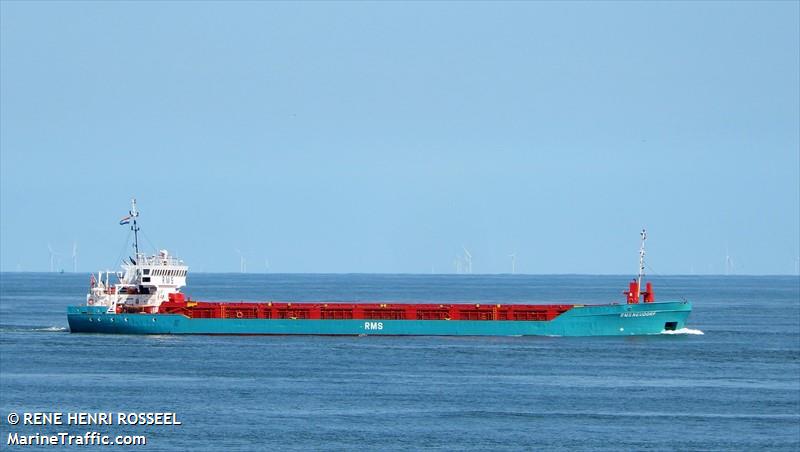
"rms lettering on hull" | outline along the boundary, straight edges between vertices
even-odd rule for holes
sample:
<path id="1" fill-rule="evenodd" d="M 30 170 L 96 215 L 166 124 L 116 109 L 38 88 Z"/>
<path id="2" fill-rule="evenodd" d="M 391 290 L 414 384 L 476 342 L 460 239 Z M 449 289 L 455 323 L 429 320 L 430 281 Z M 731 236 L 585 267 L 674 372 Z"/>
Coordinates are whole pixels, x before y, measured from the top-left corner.
<path id="1" fill-rule="evenodd" d="M 625 312 L 620 314 L 620 317 L 644 317 L 655 316 L 657 312 L 653 311 L 645 311 L 641 312 Z"/>
<path id="2" fill-rule="evenodd" d="M 383 323 L 381 322 L 365 322 L 364 325 L 364 329 L 367 330 L 382 330 L 383 328 Z"/>

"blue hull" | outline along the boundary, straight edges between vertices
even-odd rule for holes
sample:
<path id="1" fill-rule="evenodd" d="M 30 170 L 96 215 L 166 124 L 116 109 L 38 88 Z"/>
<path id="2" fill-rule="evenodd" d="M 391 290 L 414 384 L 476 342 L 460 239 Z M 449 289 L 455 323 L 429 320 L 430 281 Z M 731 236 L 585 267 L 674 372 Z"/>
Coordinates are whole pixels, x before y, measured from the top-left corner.
<path id="1" fill-rule="evenodd" d="M 577 306 L 549 321 L 392 320 L 322 320 L 190 318 L 182 315 L 168 314 L 108 314 L 103 307 L 81 306 L 69 306 L 67 314 L 71 333 L 137 334 L 219 334 L 242 335 L 371 335 L 478 336 L 613 336 L 658 334 L 665 330 L 684 328 L 691 309 L 690 302 L 658 302 L 660 303 Z"/>

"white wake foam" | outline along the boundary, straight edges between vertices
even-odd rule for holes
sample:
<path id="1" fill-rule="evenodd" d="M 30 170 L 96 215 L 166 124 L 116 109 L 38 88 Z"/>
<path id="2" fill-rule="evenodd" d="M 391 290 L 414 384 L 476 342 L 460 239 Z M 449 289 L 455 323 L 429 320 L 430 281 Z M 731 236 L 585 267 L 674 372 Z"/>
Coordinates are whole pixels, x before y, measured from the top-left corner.
<path id="1" fill-rule="evenodd" d="M 38 328 L 34 328 L 33 331 L 46 332 L 63 332 L 68 331 L 68 328 L 63 327 L 49 326 L 51 327 Z"/>
<path id="2" fill-rule="evenodd" d="M 676 330 L 662 330 L 661 334 L 684 335 L 703 335 L 704 333 L 703 331 L 696 329 L 684 328 Z"/>

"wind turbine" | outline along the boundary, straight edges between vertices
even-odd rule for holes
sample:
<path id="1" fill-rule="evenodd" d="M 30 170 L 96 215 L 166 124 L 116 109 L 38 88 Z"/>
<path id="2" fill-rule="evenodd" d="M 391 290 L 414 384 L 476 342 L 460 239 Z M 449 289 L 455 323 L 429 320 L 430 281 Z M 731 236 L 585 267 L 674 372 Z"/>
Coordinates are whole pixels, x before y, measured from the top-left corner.
<path id="1" fill-rule="evenodd" d="M 465 256 L 464 261 L 465 259 L 466 273 L 472 274 L 472 256 L 470 252 L 462 245 L 462 246 Z"/>
<path id="2" fill-rule="evenodd" d="M 461 257 L 457 255 L 454 259 L 454 264 L 457 275 L 462 273 L 462 261 Z"/>
<path id="3" fill-rule="evenodd" d="M 512 275 L 515 274 L 516 270 L 516 253 L 512 253 L 508 256 L 511 258 L 511 273 Z"/>
<path id="4" fill-rule="evenodd" d="M 58 254 L 60 253 L 55 252 L 50 244 L 51 243 L 48 243 L 48 247 L 50 262 L 50 272 L 54 272 L 55 258 L 60 255 Z"/>
<path id="5" fill-rule="evenodd" d="M 77 274 L 77 242 L 73 241 L 72 257 L 73 265 L 73 272 Z"/>
<path id="6" fill-rule="evenodd" d="M 727 244 L 726 246 L 725 267 L 725 275 L 728 276 L 731 272 L 734 266 L 733 260 L 732 259 L 729 254 Z"/>
<path id="7" fill-rule="evenodd" d="M 246 273 L 246 262 L 245 258 L 242 253 L 239 249 L 235 249 L 236 253 L 238 253 L 240 258 L 240 273 Z"/>

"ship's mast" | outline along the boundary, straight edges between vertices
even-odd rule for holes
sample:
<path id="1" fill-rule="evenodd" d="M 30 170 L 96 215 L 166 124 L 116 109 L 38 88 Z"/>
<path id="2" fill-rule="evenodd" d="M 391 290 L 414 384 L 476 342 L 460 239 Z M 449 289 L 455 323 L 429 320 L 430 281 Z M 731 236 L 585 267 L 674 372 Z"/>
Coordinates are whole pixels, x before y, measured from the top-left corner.
<path id="1" fill-rule="evenodd" d="M 137 223 L 138 212 L 136 206 L 136 200 L 134 197 L 131 201 L 131 207 L 130 214 L 133 220 L 131 228 L 134 233 L 134 242 L 135 254 L 137 262 L 139 257 L 138 238 L 138 233 L 139 229 Z"/>
<path id="2" fill-rule="evenodd" d="M 644 265 L 645 247 L 645 243 L 647 236 L 644 227 L 641 232 L 641 244 L 639 253 L 640 255 L 639 267 L 637 288 L 636 299 L 638 301 L 640 296 L 642 279 L 644 275 L 645 266 Z"/>

